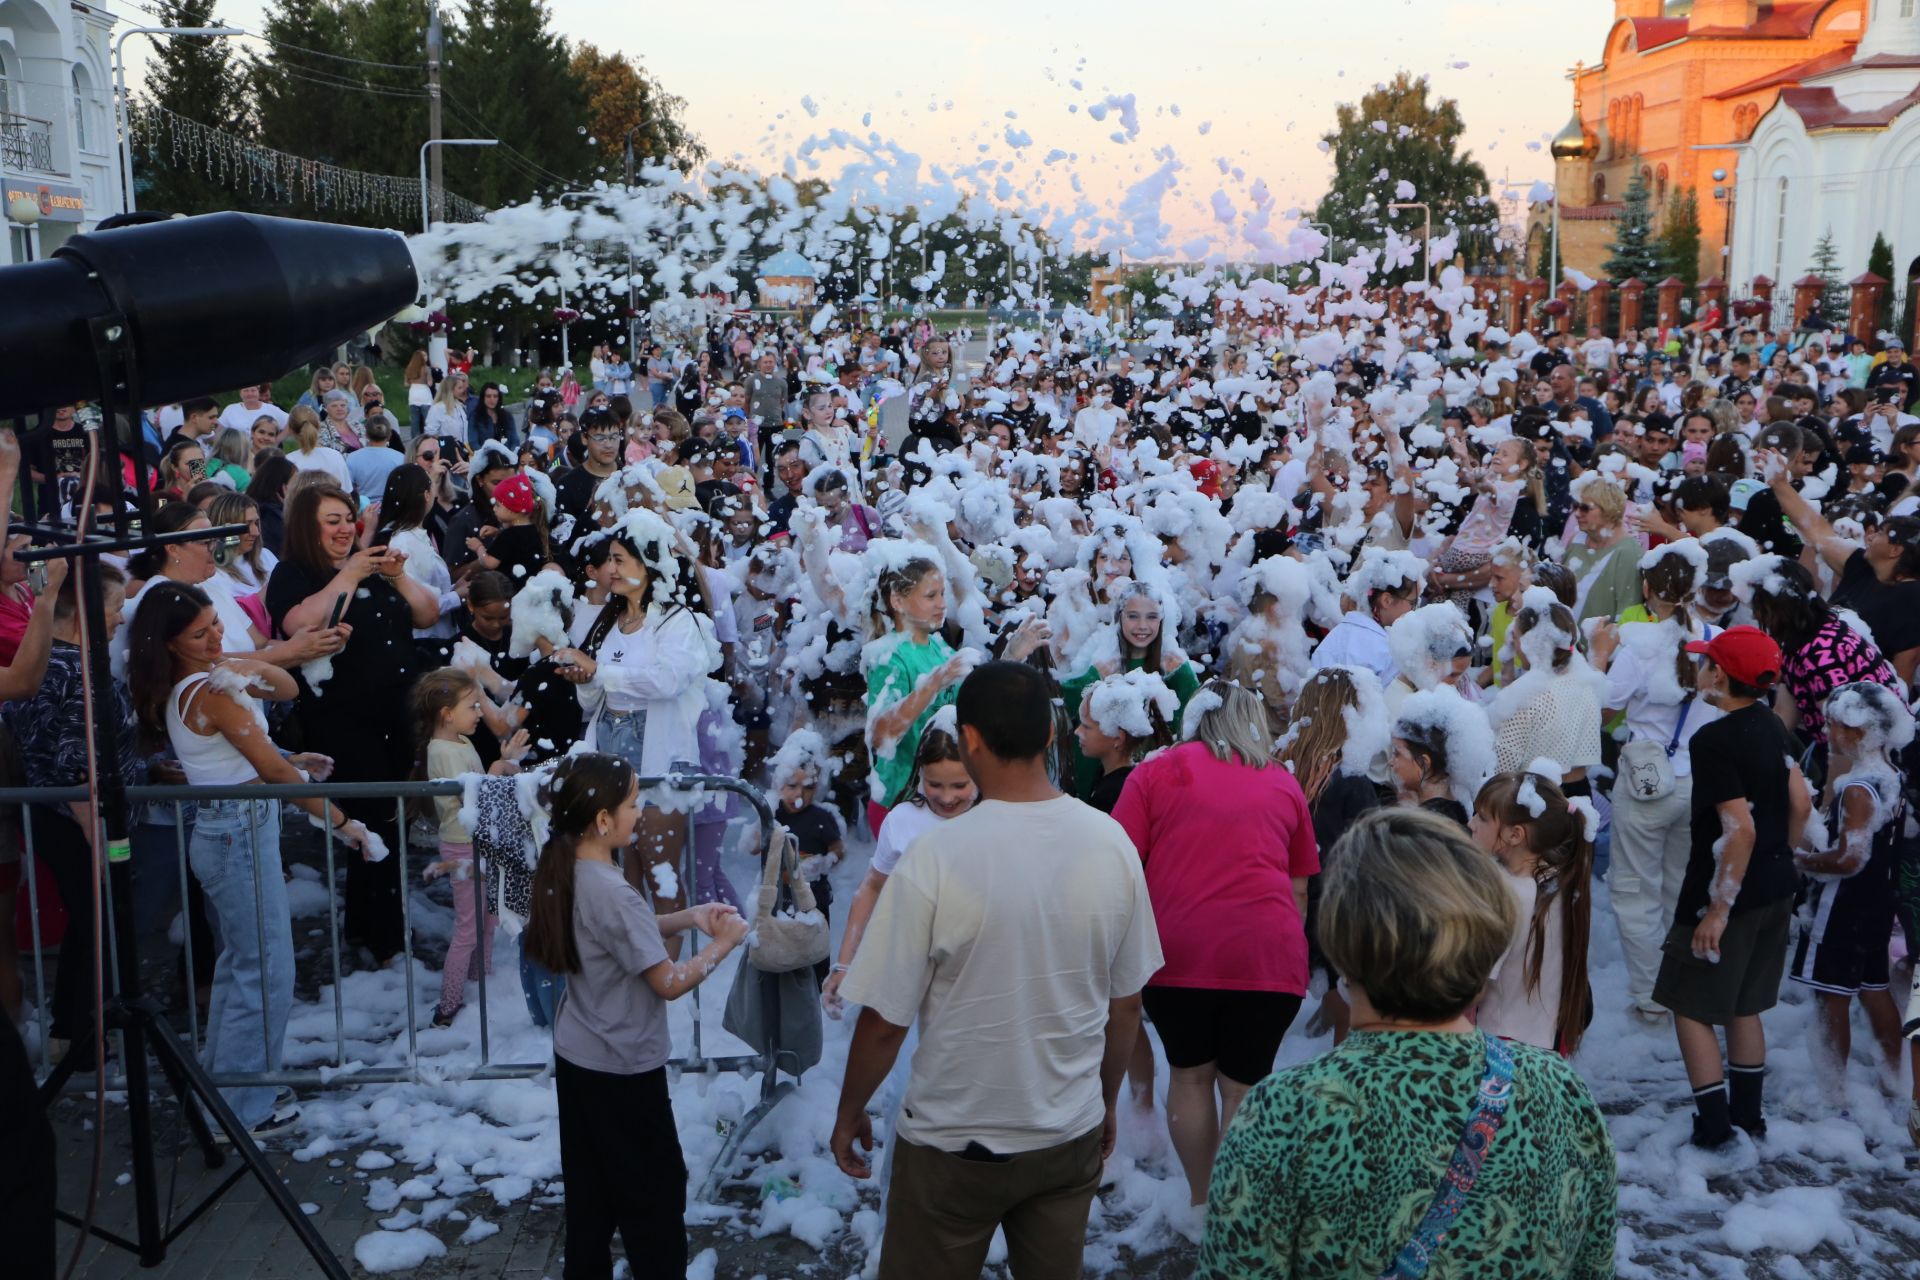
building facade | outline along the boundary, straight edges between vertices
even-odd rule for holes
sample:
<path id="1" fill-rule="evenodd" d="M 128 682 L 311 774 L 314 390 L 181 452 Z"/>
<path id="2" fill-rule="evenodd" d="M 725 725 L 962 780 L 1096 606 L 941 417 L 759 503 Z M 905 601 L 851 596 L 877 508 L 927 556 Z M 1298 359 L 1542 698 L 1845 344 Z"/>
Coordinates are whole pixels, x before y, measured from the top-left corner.
<path id="1" fill-rule="evenodd" d="M 1739 159 L 1731 280 L 1748 281 L 1761 274 L 1785 286 L 1808 273 L 1819 240 L 1831 233 L 1842 278 L 1852 282 L 1865 273 L 1876 235 L 1884 236 L 1893 250 L 1890 296 L 1904 303 L 1916 296 L 1914 281 L 1920 274 L 1920 1 L 1870 0 L 1867 31 L 1853 58 L 1844 65 L 1803 78 L 1798 86 L 1782 92 L 1771 110 L 1762 116 Z"/>
<path id="2" fill-rule="evenodd" d="M 33 260 L 48 255 L 71 235 L 87 229 L 122 206 L 110 57 L 110 33 L 115 19 L 103 10 L 68 0 L 0 0 L 0 224 L 7 231 L 0 264 Z"/>
<path id="3" fill-rule="evenodd" d="M 1624 195 L 1637 172 L 1652 194 L 1657 226 L 1663 226 L 1671 195 L 1685 189 L 1695 193 L 1702 230 L 1699 277 L 1727 276 L 1728 228 L 1741 194 L 1732 179 L 1742 145 L 1784 92 L 1815 76 L 1850 64 L 1865 29 L 1869 0 L 1617 0 L 1598 65 L 1577 68 L 1572 77 L 1581 145 L 1555 147 L 1563 265 L 1603 278 Z M 1553 205 L 1542 203 L 1529 213 L 1529 267 L 1552 230 Z"/>

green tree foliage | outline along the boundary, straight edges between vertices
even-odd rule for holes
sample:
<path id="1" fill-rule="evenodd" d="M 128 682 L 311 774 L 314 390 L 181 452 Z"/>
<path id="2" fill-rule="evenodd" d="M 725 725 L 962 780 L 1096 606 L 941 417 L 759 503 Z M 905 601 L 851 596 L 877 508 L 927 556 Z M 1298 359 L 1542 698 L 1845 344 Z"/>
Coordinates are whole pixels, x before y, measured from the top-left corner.
<path id="1" fill-rule="evenodd" d="M 1623 204 L 1609 258 L 1603 265 L 1607 277 L 1618 284 L 1636 277 L 1650 286 L 1658 284 L 1667 275 L 1667 263 L 1654 234 L 1650 190 L 1642 177 L 1637 173 L 1623 196 Z"/>
<path id="2" fill-rule="evenodd" d="M 1682 280 L 1690 294 L 1698 283 L 1702 233 L 1697 197 L 1693 189 L 1675 190 L 1669 199 L 1665 225 L 1659 236 L 1659 248 L 1667 273 Z"/>
<path id="3" fill-rule="evenodd" d="M 1816 244 L 1809 274 L 1822 280 L 1822 288 L 1819 300 L 1823 316 L 1830 321 L 1838 322 L 1846 316 L 1849 303 L 1848 290 L 1844 282 L 1837 249 L 1830 227 Z"/>
<path id="4" fill-rule="evenodd" d="M 240 128 L 248 110 L 243 77 L 236 65 L 232 41 L 217 37 L 174 37 L 155 40 L 142 94 L 136 108 L 159 107 L 214 128 L 231 131 Z M 246 206 L 243 194 L 218 184 L 204 169 L 172 162 L 163 134 L 157 154 L 140 147 L 134 154 L 134 180 L 139 208 L 189 213 Z M 162 0 L 156 24 L 175 27 L 217 27 L 213 0 Z"/>
<path id="5" fill-rule="evenodd" d="M 1389 83 L 1366 94 L 1358 104 L 1342 103 L 1336 109 L 1336 127 L 1322 138 L 1334 160 L 1333 184 L 1318 205 L 1314 220 L 1330 225 L 1336 259 L 1383 243 L 1387 226 L 1417 237 L 1425 227 L 1420 210 L 1391 213 L 1387 205 L 1396 200 L 1396 185 L 1404 180 L 1415 189 L 1412 199 L 1430 204 L 1435 237 L 1457 230 L 1461 233 L 1461 248 L 1471 261 L 1489 253 L 1499 217 L 1483 167 L 1458 147 L 1466 129 L 1456 101 L 1430 98 L 1428 80 L 1402 71 Z M 1393 275 L 1399 281 L 1420 276 L 1419 262 Z"/>
<path id="6" fill-rule="evenodd" d="M 537 192 L 551 196 L 562 190 L 581 187 L 601 175 L 590 133 L 587 89 L 573 72 L 571 53 L 564 38 L 550 28 L 550 12 L 540 0 L 466 0 L 458 22 L 451 25 L 443 97 L 448 135 L 500 139 L 500 147 L 468 149 L 459 166 L 465 182 L 460 192 L 490 208 L 520 201 Z M 449 156 L 449 187 L 453 186 L 453 159 Z"/>
<path id="7" fill-rule="evenodd" d="M 1867 270 L 1889 282 L 1881 294 L 1881 300 L 1873 322 L 1876 332 L 1890 328 L 1892 323 L 1893 292 L 1895 287 L 1893 252 L 1883 233 L 1877 233 L 1868 259 Z"/>

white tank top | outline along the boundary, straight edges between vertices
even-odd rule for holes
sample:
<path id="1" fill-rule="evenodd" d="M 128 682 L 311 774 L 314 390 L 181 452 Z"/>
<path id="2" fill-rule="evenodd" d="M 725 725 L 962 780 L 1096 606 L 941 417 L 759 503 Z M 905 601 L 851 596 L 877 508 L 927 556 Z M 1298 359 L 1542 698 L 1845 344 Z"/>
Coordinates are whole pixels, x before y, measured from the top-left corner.
<path id="1" fill-rule="evenodd" d="M 258 779 L 258 771 L 222 733 L 203 734 L 188 726 L 181 713 L 182 703 L 202 685 L 209 681 L 208 673 L 196 673 L 178 682 L 170 692 L 167 707 L 167 726 L 170 742 L 190 785 L 215 786 L 245 784 Z M 263 740 L 269 734 L 260 700 L 248 696 L 247 701 Z"/>

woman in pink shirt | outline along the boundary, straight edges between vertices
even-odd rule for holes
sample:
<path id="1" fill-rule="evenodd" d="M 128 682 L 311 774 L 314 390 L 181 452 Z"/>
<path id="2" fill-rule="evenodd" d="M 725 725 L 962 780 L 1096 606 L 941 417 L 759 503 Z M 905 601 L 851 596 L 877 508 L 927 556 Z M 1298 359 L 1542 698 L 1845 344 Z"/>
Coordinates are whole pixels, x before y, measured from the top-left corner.
<path id="1" fill-rule="evenodd" d="M 1308 881 L 1320 868 L 1308 805 L 1291 772 L 1271 759 L 1272 736 L 1263 702 L 1250 691 L 1216 680 L 1192 697 L 1185 714 L 1186 742 L 1136 765 L 1113 812 L 1141 854 L 1166 963 L 1143 992 L 1147 1012 L 1163 1043 L 1171 1073 L 1167 1104 L 1170 1135 L 1187 1176 L 1193 1205 L 1205 1204 L 1218 1142 L 1248 1091 L 1270 1073 L 1282 1039 L 1298 1010 L 1309 979 L 1304 923 Z"/>

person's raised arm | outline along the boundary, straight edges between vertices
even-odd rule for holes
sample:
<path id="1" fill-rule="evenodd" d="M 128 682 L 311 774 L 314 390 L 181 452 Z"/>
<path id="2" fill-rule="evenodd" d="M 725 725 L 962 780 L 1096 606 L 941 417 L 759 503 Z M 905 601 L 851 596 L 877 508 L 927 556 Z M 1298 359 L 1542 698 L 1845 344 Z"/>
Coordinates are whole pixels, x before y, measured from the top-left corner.
<path id="1" fill-rule="evenodd" d="M 58 559 L 47 561 L 46 585 L 36 597 L 33 609 L 12 663 L 0 671 L 0 702 L 30 698 L 38 689 L 45 677 L 50 654 L 56 603 L 70 567 L 70 562 Z"/>
<path id="2" fill-rule="evenodd" d="M 902 740 L 922 714 L 927 711 L 946 688 L 964 678 L 967 671 L 967 661 L 961 654 L 956 654 L 926 676 L 911 690 L 898 700 L 869 712 L 869 745 L 877 753 Z"/>
<path id="3" fill-rule="evenodd" d="M 736 914 L 713 917 L 711 921 L 714 932 L 709 943 L 690 959 L 676 963 L 670 960 L 659 961 L 642 975 L 651 989 L 664 1000 L 673 1000 L 691 990 L 711 975 L 721 962 L 745 937 L 749 928 L 748 921 Z M 674 932 L 685 932 L 684 924 Z"/>
<path id="4" fill-rule="evenodd" d="M 1769 485 L 1780 505 L 1783 513 L 1808 544 L 1836 571 L 1842 570 L 1858 547 L 1839 536 L 1830 524 L 1801 493 L 1792 487 L 1789 470 L 1783 468 Z"/>

